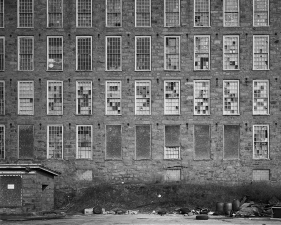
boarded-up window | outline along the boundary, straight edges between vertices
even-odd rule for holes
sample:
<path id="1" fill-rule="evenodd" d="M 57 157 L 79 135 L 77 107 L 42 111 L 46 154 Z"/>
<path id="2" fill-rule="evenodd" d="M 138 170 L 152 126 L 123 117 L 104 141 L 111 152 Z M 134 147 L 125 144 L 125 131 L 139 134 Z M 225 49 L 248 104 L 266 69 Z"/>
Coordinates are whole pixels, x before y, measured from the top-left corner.
<path id="1" fill-rule="evenodd" d="M 164 159 L 179 159 L 180 157 L 180 125 L 168 125 L 166 126 L 165 127 L 165 144 Z"/>
<path id="2" fill-rule="evenodd" d="M 211 146 L 210 141 L 210 126 L 208 125 L 194 125 L 194 145 L 195 159 L 197 160 L 210 159 L 210 150 Z"/>
<path id="3" fill-rule="evenodd" d="M 165 181 L 180 181 L 181 179 L 181 171 L 180 169 L 176 169 L 172 170 L 173 169 L 169 169 L 165 171 L 167 172 L 166 173 L 164 179 L 165 177 Z"/>
<path id="4" fill-rule="evenodd" d="M 34 144 L 33 125 L 19 125 L 18 128 L 18 133 L 19 137 L 18 142 L 19 158 L 33 158 Z"/>
<path id="5" fill-rule="evenodd" d="M 256 181 L 269 181 L 270 179 L 270 170 L 266 169 L 261 169 L 263 170 L 257 169 L 255 170 L 253 170 L 253 180 Z"/>
<path id="6" fill-rule="evenodd" d="M 226 159 L 238 159 L 239 157 L 239 151 L 240 133 L 240 126 L 238 125 L 224 125 L 224 151 L 223 158 Z"/>
<path id="7" fill-rule="evenodd" d="M 0 176 L 0 207 L 17 207 L 22 205 L 21 195 L 22 187 L 22 180 L 20 176 Z"/>
<path id="8" fill-rule="evenodd" d="M 146 159 L 150 159 L 151 157 L 151 126 L 149 125 L 136 125 L 136 160 Z"/>
<path id="9" fill-rule="evenodd" d="M 106 159 L 122 159 L 122 144 L 121 129 L 121 125 L 106 125 Z"/>

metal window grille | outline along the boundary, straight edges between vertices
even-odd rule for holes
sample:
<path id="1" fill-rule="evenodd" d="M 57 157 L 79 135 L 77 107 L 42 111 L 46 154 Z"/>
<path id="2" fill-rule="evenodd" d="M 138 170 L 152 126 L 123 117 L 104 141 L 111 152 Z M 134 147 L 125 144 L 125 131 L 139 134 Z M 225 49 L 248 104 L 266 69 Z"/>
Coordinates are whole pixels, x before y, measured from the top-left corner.
<path id="1" fill-rule="evenodd" d="M 0 125 L 0 159 L 4 159 L 5 157 L 5 127 L 4 125 Z"/>
<path id="2" fill-rule="evenodd" d="M 77 27 L 91 27 L 92 25 L 92 0 L 76 0 L 77 2 Z"/>
<path id="3" fill-rule="evenodd" d="M 164 105 L 164 113 L 167 115 L 179 115 L 180 113 L 180 81 L 164 81 L 164 94 L 165 98 Z"/>
<path id="4" fill-rule="evenodd" d="M 77 51 L 76 62 L 77 60 L 76 70 L 80 71 L 91 70 L 92 70 L 92 37 L 76 37 L 76 47 L 77 45 L 76 53 Z"/>
<path id="5" fill-rule="evenodd" d="M 210 115 L 210 81 L 206 80 L 196 80 L 198 81 L 194 81 L 194 115 Z"/>
<path id="6" fill-rule="evenodd" d="M 237 80 L 226 80 L 224 81 L 223 82 L 223 114 L 226 115 L 239 115 L 239 81 Z"/>
<path id="7" fill-rule="evenodd" d="M 0 71 L 4 71 L 5 69 L 5 37 L 0 37 Z"/>
<path id="8" fill-rule="evenodd" d="M 167 159 L 179 159 L 180 155 L 180 147 L 165 147 L 165 153 L 164 158 Z"/>
<path id="9" fill-rule="evenodd" d="M 268 26 L 269 24 L 269 4 L 268 0 L 254 0 L 254 18 L 254 26 Z"/>
<path id="10" fill-rule="evenodd" d="M 21 115 L 33 115 L 34 113 L 34 85 L 33 81 L 19 81 L 18 84 L 18 114 Z"/>
<path id="11" fill-rule="evenodd" d="M 270 170 L 263 169 L 265 170 L 253 170 L 253 181 L 269 181 L 270 179 Z"/>
<path id="12" fill-rule="evenodd" d="M 30 28 L 34 26 L 33 15 L 33 0 L 18 0 L 18 27 L 21 28 Z"/>
<path id="13" fill-rule="evenodd" d="M 165 179 L 164 177 L 165 181 L 180 181 L 181 179 L 181 170 L 175 170 L 170 169 L 166 170 Z"/>
<path id="14" fill-rule="evenodd" d="M 107 0 L 107 15 L 106 22 L 108 27 L 121 27 L 122 25 L 122 4 L 121 0 Z"/>
<path id="15" fill-rule="evenodd" d="M 206 27 L 210 26 L 210 0 L 194 0 L 194 12 L 195 10 L 194 17 L 194 26 L 197 27 Z"/>
<path id="16" fill-rule="evenodd" d="M 256 70 L 268 70 L 269 68 L 269 37 L 266 35 L 254 35 L 253 40 L 254 41 L 253 46 L 254 57 L 253 58 L 253 69 Z"/>
<path id="17" fill-rule="evenodd" d="M 269 157 L 269 126 L 267 125 L 253 125 L 253 155 L 254 159 L 268 159 Z"/>
<path id="18" fill-rule="evenodd" d="M 18 66 L 18 70 L 23 71 L 30 71 L 34 69 L 33 67 L 34 63 L 34 46 L 33 37 L 28 37 L 24 36 L 26 37 L 18 37 L 18 61 L 19 65 Z"/>
<path id="19" fill-rule="evenodd" d="M 165 0 L 165 26 L 170 27 L 180 26 L 180 1 L 178 0 Z"/>
<path id="20" fill-rule="evenodd" d="M 5 115 L 5 83 L 4 81 L 0 81 L 0 115 Z"/>
<path id="21" fill-rule="evenodd" d="M 136 27 L 150 27 L 151 25 L 151 5 L 150 0 L 135 0 L 136 2 L 136 13 L 135 11 L 136 19 Z"/>
<path id="22" fill-rule="evenodd" d="M 151 111 L 151 82 L 149 81 L 136 81 L 135 84 L 135 114 L 138 115 L 150 115 Z"/>
<path id="23" fill-rule="evenodd" d="M 106 64 L 107 68 L 105 68 L 109 71 L 120 71 L 121 69 L 121 37 L 106 37 L 106 44 L 107 42 L 106 51 L 107 55 L 106 56 Z"/>
<path id="24" fill-rule="evenodd" d="M 195 36 L 194 39 L 194 69 L 197 70 L 209 70 L 210 68 L 210 36 Z"/>
<path id="25" fill-rule="evenodd" d="M 92 126 L 90 125 L 78 125 L 77 128 L 77 154 L 76 158 L 81 159 L 90 159 L 93 157 L 91 156 L 92 150 Z"/>
<path id="26" fill-rule="evenodd" d="M 59 159 L 62 158 L 63 154 L 63 126 L 59 125 L 49 125 L 48 128 L 48 153 L 47 158 L 55 159 Z"/>
<path id="27" fill-rule="evenodd" d="M 239 26 L 239 0 L 224 0 L 224 26 L 227 27 L 232 27 Z"/>
<path id="28" fill-rule="evenodd" d="M 76 86 L 77 93 L 76 94 L 76 99 L 77 109 L 76 113 L 79 115 L 91 115 L 92 113 L 92 82 L 90 81 L 77 81 Z"/>
<path id="29" fill-rule="evenodd" d="M 136 57 L 136 70 L 139 71 L 147 71 L 151 70 L 151 37 L 147 37 L 143 36 L 145 37 L 136 37 L 136 53 L 135 51 Z"/>
<path id="30" fill-rule="evenodd" d="M 106 84 L 106 114 L 109 115 L 121 115 L 121 81 L 107 81 Z"/>
<path id="31" fill-rule="evenodd" d="M 165 70 L 179 70 L 180 68 L 180 37 L 165 37 Z"/>
<path id="32" fill-rule="evenodd" d="M 256 115 L 268 115 L 269 113 L 269 82 L 266 80 L 259 80 L 261 81 L 254 80 L 253 83 L 253 114 Z"/>
<path id="33" fill-rule="evenodd" d="M 62 115 L 63 113 L 63 82 L 61 81 L 49 81 L 47 82 L 48 88 L 48 100 L 47 104 L 48 104 L 47 110 L 47 114 L 50 115 Z"/>
<path id="34" fill-rule="evenodd" d="M 224 44 L 223 53 L 223 69 L 226 70 L 238 70 L 239 68 L 239 36 L 224 36 L 223 39 L 223 46 Z"/>
<path id="35" fill-rule="evenodd" d="M 47 26 L 50 28 L 62 28 L 63 26 L 63 0 L 48 0 L 48 9 L 47 7 L 48 13 L 47 11 L 48 19 Z"/>
<path id="36" fill-rule="evenodd" d="M 4 28 L 4 0 L 0 0 L 0 27 L 3 28 Z"/>
<path id="37" fill-rule="evenodd" d="M 49 37 L 47 38 L 48 48 L 48 55 L 47 62 L 48 66 L 47 70 L 52 71 L 59 71 L 63 70 L 63 37 Z"/>

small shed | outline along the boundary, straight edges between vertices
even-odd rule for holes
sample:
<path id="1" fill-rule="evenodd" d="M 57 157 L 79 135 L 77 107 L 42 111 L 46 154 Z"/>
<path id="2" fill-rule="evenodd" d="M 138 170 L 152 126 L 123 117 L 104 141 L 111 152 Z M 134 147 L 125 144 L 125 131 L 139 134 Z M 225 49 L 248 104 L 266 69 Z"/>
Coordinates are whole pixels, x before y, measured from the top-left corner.
<path id="1" fill-rule="evenodd" d="M 54 210 L 54 177 L 59 175 L 59 173 L 43 166 L 40 164 L 0 164 L 0 213 L 24 213 L 33 211 L 37 211 Z"/>

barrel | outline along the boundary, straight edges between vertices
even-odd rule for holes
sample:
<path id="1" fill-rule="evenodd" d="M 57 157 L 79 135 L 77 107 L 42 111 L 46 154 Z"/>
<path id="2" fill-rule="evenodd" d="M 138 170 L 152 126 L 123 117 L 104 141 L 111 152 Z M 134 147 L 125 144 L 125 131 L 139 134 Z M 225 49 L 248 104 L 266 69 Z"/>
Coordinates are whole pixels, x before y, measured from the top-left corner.
<path id="1" fill-rule="evenodd" d="M 224 207 L 222 208 L 224 208 L 224 212 L 226 215 L 230 215 L 232 210 L 232 203 L 224 203 Z"/>
<path id="2" fill-rule="evenodd" d="M 241 201 L 237 200 L 234 199 L 232 203 L 232 207 L 233 211 L 236 211 L 234 212 L 239 211 L 240 206 L 240 202 Z"/>
<path id="3" fill-rule="evenodd" d="M 216 205 L 216 213 L 220 214 L 224 214 L 224 203 L 222 202 L 217 202 Z"/>

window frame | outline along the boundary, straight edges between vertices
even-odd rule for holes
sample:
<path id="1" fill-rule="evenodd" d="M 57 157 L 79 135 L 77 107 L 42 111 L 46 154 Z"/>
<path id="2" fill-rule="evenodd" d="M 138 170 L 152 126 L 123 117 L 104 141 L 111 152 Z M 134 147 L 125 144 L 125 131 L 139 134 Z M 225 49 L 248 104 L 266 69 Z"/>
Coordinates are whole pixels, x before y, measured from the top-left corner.
<path id="1" fill-rule="evenodd" d="M 196 116 L 210 116 L 211 114 L 211 81 L 207 79 L 201 80 L 197 79 L 193 81 L 193 115 Z M 208 109 L 209 113 L 207 114 L 197 114 L 195 108 L 196 104 L 195 106 L 195 83 L 197 83 L 198 82 L 208 82 L 209 91 L 208 100 Z"/>
<path id="2" fill-rule="evenodd" d="M 210 7 L 210 0 L 208 0 L 208 15 L 209 21 L 208 22 L 208 26 L 196 26 L 195 19 L 197 10 L 196 12 L 196 1 L 198 0 L 194 0 L 193 4 L 194 2 L 194 9 L 193 10 L 194 14 L 193 18 L 194 22 L 193 20 L 194 24 L 194 27 L 211 27 L 211 23 L 210 16 L 211 18 L 210 10 L 211 12 Z"/>
<path id="3" fill-rule="evenodd" d="M 270 135 L 269 124 L 254 124 L 253 127 L 252 137 L 253 153 L 253 159 L 256 160 L 269 160 L 270 158 Z M 267 143 L 267 158 L 263 157 L 265 158 L 256 158 L 255 155 L 255 142 L 254 138 L 255 132 L 255 127 L 267 127 L 267 142 L 260 142 L 263 143 Z"/>
<path id="4" fill-rule="evenodd" d="M 135 124 L 134 133 L 135 133 L 134 137 L 135 135 L 135 144 L 134 159 L 135 161 L 150 160 L 152 159 L 152 125 L 150 124 Z M 137 156 L 137 126 L 149 126 L 150 128 L 150 154 L 148 158 L 144 158 L 138 159 Z M 122 126 L 121 128 L 121 135 L 122 133 Z"/>
<path id="5" fill-rule="evenodd" d="M 174 148 L 178 148 L 178 158 L 168 158 L 167 155 L 167 151 L 166 153 L 167 148 L 168 148 L 170 147 L 166 147 L 166 126 L 178 126 L 179 128 L 180 135 L 179 139 L 181 143 L 181 131 L 180 133 L 181 129 L 180 124 L 172 124 L 174 125 L 169 124 L 165 124 L 164 127 L 164 153 L 163 151 L 164 155 L 163 159 L 166 160 L 181 160 L 181 144 L 178 146 L 172 147 Z M 170 148 L 172 148 L 171 146 Z"/>
<path id="6" fill-rule="evenodd" d="M 34 53 L 34 36 L 18 36 L 18 47 L 17 45 L 18 51 L 18 71 L 34 71 L 34 58 L 35 60 Z M 20 39 L 22 39 L 23 38 L 27 38 L 32 40 L 32 69 L 30 70 L 23 70 L 19 68 L 21 67 L 20 60 Z M 27 55 L 26 53 L 25 55 Z"/>
<path id="7" fill-rule="evenodd" d="M 106 21 L 105 21 L 106 23 L 106 27 L 110 27 L 113 28 L 117 27 L 118 28 L 122 27 L 123 23 L 122 25 L 122 16 L 123 18 L 122 11 L 123 7 L 122 6 L 122 0 L 117 0 L 120 1 L 120 7 L 121 5 L 120 12 L 120 18 L 121 18 L 120 22 L 120 26 L 109 26 L 108 23 L 108 0 L 106 0 L 106 7 L 105 12 L 106 14 L 105 18 L 106 16 Z"/>
<path id="8" fill-rule="evenodd" d="M 253 169 L 252 172 L 252 181 L 255 182 L 269 182 L 271 179 L 271 173 L 270 169 Z M 253 173 L 257 172 L 260 173 L 262 171 L 268 171 L 268 180 L 266 179 L 267 180 L 263 179 L 261 179 L 257 180 L 259 179 L 254 179 L 254 175 L 256 175 Z"/>
<path id="9" fill-rule="evenodd" d="M 223 115 L 226 116 L 236 116 L 234 115 L 239 116 L 240 114 L 240 81 L 238 80 L 223 80 Z M 236 82 L 237 84 L 237 97 L 238 95 L 237 100 L 238 98 L 237 103 L 238 112 L 233 114 L 228 114 L 224 112 L 226 112 L 225 109 L 225 91 L 224 93 L 225 87 L 225 83 L 227 83 L 228 82 Z"/>
<path id="10" fill-rule="evenodd" d="M 74 115 L 79 116 L 86 116 L 93 115 L 93 87 L 92 80 L 76 80 L 76 93 L 75 91 L 76 95 L 76 114 Z M 78 110 L 78 105 L 79 107 L 78 101 L 79 97 L 78 99 L 78 91 L 79 83 L 81 84 L 86 83 L 90 83 L 91 89 L 91 104 L 90 108 L 91 112 L 90 114 L 81 114 L 81 111 L 79 115 Z M 83 88 L 83 85 L 79 85 L 82 86 Z"/>
<path id="11" fill-rule="evenodd" d="M 237 1 L 237 5 L 238 9 L 237 14 L 238 20 L 237 24 L 238 22 L 237 26 L 226 26 L 226 18 L 225 20 L 226 16 L 226 11 L 225 6 L 226 6 L 225 4 L 226 0 L 223 0 L 223 27 L 240 27 L 240 0 L 234 0 Z"/>
<path id="12" fill-rule="evenodd" d="M 64 52 L 63 45 L 64 39 L 63 41 L 63 36 L 47 36 L 47 71 L 63 71 L 64 61 L 63 54 Z M 49 55 L 51 55 L 49 51 L 49 39 L 51 38 L 61 38 L 62 44 L 62 52 L 61 57 L 62 55 L 62 60 L 61 65 L 62 69 L 58 70 L 50 70 L 49 67 Z M 60 54 L 55 54 L 58 55 Z"/>
<path id="13" fill-rule="evenodd" d="M 140 116 L 151 115 L 151 80 L 135 80 L 135 115 Z M 149 113 L 147 114 L 140 114 L 136 112 L 138 112 L 137 107 L 137 99 L 146 99 L 144 98 L 137 98 L 137 84 L 138 82 L 142 82 L 149 83 Z"/>
<path id="14" fill-rule="evenodd" d="M 105 115 L 110 116 L 118 116 L 122 115 L 122 81 L 120 80 L 107 80 L 105 83 Z M 108 83 L 118 83 L 116 82 L 120 83 L 120 114 L 110 114 L 108 113 L 107 104 L 108 97 L 107 96 L 107 91 Z"/>
<path id="15" fill-rule="evenodd" d="M 3 26 L 0 26 L 0 28 L 5 28 L 5 2 L 3 1 L 5 0 L 1 0 L 0 3 L 1 5 L 1 1 L 2 1 L 2 8 L 3 10 L 2 15 L 3 13 L 1 20 L 2 18 L 3 24 Z M 1 16 L 1 11 L 0 14 Z"/>
<path id="16" fill-rule="evenodd" d="M 137 26 L 137 1 L 139 0 L 135 0 L 135 27 L 151 27 L 151 13 L 152 15 L 151 10 L 152 12 L 151 5 L 151 0 L 149 0 L 150 9 L 149 16 L 150 14 L 149 19 L 150 19 L 149 22 L 150 25 L 148 26 Z"/>
<path id="17" fill-rule="evenodd" d="M 87 160 L 92 160 L 93 158 L 93 125 L 78 125 L 77 123 L 76 128 L 76 159 Z M 79 129 L 78 128 L 80 127 L 90 127 L 91 129 L 91 149 L 90 156 L 92 157 L 88 158 L 78 158 L 79 153 L 78 138 L 79 137 L 78 133 Z"/>
<path id="18" fill-rule="evenodd" d="M 63 99 L 64 101 L 63 96 L 63 81 L 55 80 L 47 80 L 47 115 L 54 116 L 52 115 L 56 116 L 59 115 L 63 115 Z M 49 102 L 50 104 L 49 97 L 49 83 L 51 83 L 52 82 L 61 83 L 62 90 L 62 94 L 61 92 L 62 96 L 61 98 L 62 102 L 61 113 L 59 114 L 50 114 L 49 107 Z"/>
<path id="19" fill-rule="evenodd" d="M 257 70 L 260 71 L 264 70 L 265 71 L 270 70 L 270 47 L 269 43 L 270 39 L 269 40 L 269 35 L 253 35 L 253 63 L 252 61 L 253 65 L 253 70 Z M 267 54 L 267 69 L 256 69 L 254 65 L 255 59 L 255 54 L 259 54 L 260 53 L 255 53 L 255 45 L 256 47 L 255 37 L 267 37 L 267 46 L 268 52 L 263 54 Z"/>
<path id="20" fill-rule="evenodd" d="M 2 160 L 6 158 L 6 151 L 5 146 L 6 148 L 5 134 L 6 130 L 5 129 L 5 125 L 1 124 L 0 127 L 3 127 L 3 156 L 4 157 L 0 158 L 0 161 L 2 158 Z"/>
<path id="21" fill-rule="evenodd" d="M 5 91 L 5 81 L 4 80 L 0 80 L 0 83 L 3 83 L 3 114 L 1 114 L 1 109 L 0 112 L 0 116 L 4 116 L 5 114 L 5 105 L 6 107 L 5 100 L 6 100 L 5 95 L 6 94 Z"/>
<path id="22" fill-rule="evenodd" d="M 61 0 L 61 6 L 62 4 L 61 11 L 61 15 L 62 19 L 61 22 L 61 26 L 59 27 L 51 27 L 49 26 L 50 18 L 49 13 L 50 15 L 49 10 L 49 1 L 51 0 L 47 0 L 47 26 L 46 26 L 47 28 L 58 29 L 63 28 L 63 24 L 64 20 L 63 22 L 64 12 L 63 14 L 64 10 L 64 4 L 63 0 Z"/>
<path id="23" fill-rule="evenodd" d="M 18 85 L 17 89 L 18 93 L 17 92 L 18 102 L 18 108 L 17 113 L 18 111 L 17 115 L 24 116 L 30 116 L 35 114 L 34 99 L 34 93 L 35 89 L 34 85 L 34 81 L 30 80 L 21 80 L 23 81 L 18 81 Z M 20 113 L 20 98 L 21 100 L 20 95 L 20 84 L 23 83 L 32 83 L 33 90 L 32 91 L 33 98 L 29 98 L 32 99 L 33 99 L 32 102 L 32 113 L 30 114 L 24 114 Z"/>
<path id="24" fill-rule="evenodd" d="M 194 68 L 194 71 L 210 71 L 211 67 L 211 61 L 210 48 L 211 40 L 210 35 L 194 35 L 194 66 L 193 64 Z M 196 50 L 195 52 L 196 46 L 196 38 L 208 38 L 209 42 L 208 51 L 208 61 L 209 59 L 208 63 L 209 63 L 208 69 L 197 69 L 195 68 Z M 204 53 L 196 53 L 199 54 L 206 54 Z"/>
<path id="25" fill-rule="evenodd" d="M 17 0 L 17 26 L 18 30 L 20 28 L 34 28 L 34 21 L 35 23 L 34 18 L 34 0 L 30 0 L 32 1 L 32 26 L 28 27 L 30 26 L 25 27 L 21 27 L 20 24 L 20 15 L 19 17 L 20 13 L 20 9 L 19 5 L 20 7 L 20 1 L 22 0 Z"/>
<path id="26" fill-rule="evenodd" d="M 180 36 L 164 36 L 164 70 L 167 71 L 181 71 L 181 41 Z M 166 61 L 167 51 L 166 53 L 167 48 L 166 46 L 167 38 L 174 38 L 178 39 L 179 52 L 178 54 L 179 60 L 178 65 L 179 63 L 179 68 L 177 69 L 170 69 L 166 68 L 166 63 L 167 59 Z M 173 54 L 168 54 L 171 55 Z"/>
<path id="27" fill-rule="evenodd" d="M 226 71 L 232 71 L 230 70 L 236 71 L 240 70 L 240 36 L 238 35 L 223 35 L 223 70 Z M 237 46 L 238 53 L 235 54 L 237 54 L 238 58 L 237 56 L 238 62 L 238 69 L 228 69 L 224 67 L 226 67 L 225 62 L 225 54 L 232 54 L 234 55 L 235 53 L 226 53 L 225 50 L 225 40 L 228 38 L 237 38 L 238 44 L 237 43 L 238 48 Z"/>
<path id="28" fill-rule="evenodd" d="M 241 133 L 239 129 L 239 136 L 240 134 L 239 139 L 240 141 L 238 142 L 237 157 L 235 158 L 225 158 L 225 138 L 226 140 L 225 135 L 225 127 L 228 126 L 237 126 L 241 127 L 240 126 L 239 124 L 235 124 L 225 123 L 227 124 L 223 124 L 223 161 L 239 160 L 240 158 L 240 149 L 241 143 L 240 145 L 241 137 Z"/>
<path id="29" fill-rule="evenodd" d="M 35 138 L 35 128 L 34 124 L 18 124 L 17 127 L 17 157 L 18 161 L 20 159 L 25 159 L 27 158 L 21 158 L 20 155 L 20 127 L 23 126 L 32 126 L 33 144 L 33 149 L 32 147 L 33 153 L 32 159 L 34 158 L 35 146 L 34 148 Z M 30 159 L 32 158 L 28 156 L 27 159 Z"/>
<path id="30" fill-rule="evenodd" d="M 151 51 L 152 53 L 151 44 L 151 36 L 135 36 L 135 70 L 136 72 L 141 71 L 151 71 L 152 67 L 151 69 L 152 65 L 152 58 Z M 149 52 L 150 60 L 149 62 L 150 64 L 149 63 L 150 67 L 149 69 L 140 70 L 142 69 L 137 69 L 138 62 L 137 61 L 137 39 L 141 38 L 139 39 L 144 38 L 149 38 L 150 44 L 150 54 Z"/>
<path id="31" fill-rule="evenodd" d="M 164 178 L 165 182 L 180 182 L 182 179 L 182 173 L 181 169 L 177 169 L 176 168 L 172 169 L 166 169 L 165 172 Z M 175 171 L 179 172 L 179 180 L 175 179 L 170 179 L 169 172 L 167 171 L 172 171 L 176 172 Z"/>
<path id="32" fill-rule="evenodd" d="M 76 0 L 76 13 L 75 11 L 76 17 L 76 28 L 92 28 L 93 26 L 93 2 L 94 1 L 90 0 L 91 4 L 91 25 L 89 26 L 79 26 L 78 21 L 79 23 L 78 16 L 78 1 L 84 1 L 82 0 Z"/>
<path id="33" fill-rule="evenodd" d="M 179 6 L 178 17 L 178 24 L 170 26 L 167 26 L 167 17 L 166 4 L 167 0 L 164 0 L 164 27 L 180 27 L 181 21 L 181 1 L 179 0 L 175 0 L 173 1 L 177 1 Z"/>
<path id="34" fill-rule="evenodd" d="M 164 115 L 181 115 L 181 81 L 179 80 L 164 80 Z M 166 106 L 167 106 L 166 99 L 167 99 L 166 96 L 166 89 L 165 89 L 167 81 L 168 82 L 178 82 L 179 88 L 179 95 L 178 100 L 179 104 L 178 108 L 179 106 L 178 113 L 176 114 L 171 114 L 167 113 Z"/>
<path id="35" fill-rule="evenodd" d="M 123 127 L 121 123 L 108 123 L 110 124 L 105 124 L 105 136 L 104 140 L 105 145 L 103 146 L 105 146 L 104 157 L 105 161 L 122 161 L 123 159 L 124 154 L 123 151 L 123 145 L 124 141 L 123 136 Z M 108 155 L 107 146 L 107 126 L 120 126 L 120 137 L 121 141 L 120 158 L 109 157 Z"/>
<path id="36" fill-rule="evenodd" d="M 92 71 L 93 69 L 93 49 L 92 36 L 76 36 L 76 70 L 77 72 Z M 82 39 L 83 38 L 90 38 L 91 48 L 91 67 L 88 71 L 88 69 L 79 70 L 78 67 L 78 60 L 79 62 L 78 57 L 78 39 Z"/>
<path id="37" fill-rule="evenodd" d="M 0 65 L 0 71 L 5 71 L 5 36 L 0 36 L 0 40 L 3 39 L 3 68 L 2 70 Z"/>
<path id="38" fill-rule="evenodd" d="M 267 13 L 267 25 L 262 25 L 264 26 L 258 25 L 256 25 L 255 22 L 255 4 L 256 0 L 253 0 L 253 27 L 266 27 L 270 26 L 270 7 L 269 0 L 265 0 L 267 1 L 268 8 Z"/>
<path id="39" fill-rule="evenodd" d="M 253 102 L 252 107 L 252 111 L 253 115 L 256 115 L 260 116 L 258 115 L 265 116 L 270 115 L 270 84 L 269 80 L 262 80 L 256 79 L 258 80 L 253 80 L 252 96 Z M 260 82 L 264 82 L 267 83 L 267 104 L 268 108 L 267 109 L 267 113 L 258 113 L 254 111 L 254 102 L 255 104 L 254 100 L 255 98 L 254 94 L 255 96 L 254 89 L 254 84 L 255 82 L 260 83 Z M 259 97 L 258 99 L 260 99 Z"/>
<path id="40" fill-rule="evenodd" d="M 106 36 L 105 43 L 105 71 L 122 71 L 122 36 Z M 119 48 L 120 52 L 120 69 L 109 70 L 108 67 L 107 62 L 108 64 L 107 56 L 108 58 L 108 52 L 107 54 L 108 46 L 108 38 L 118 38 L 120 42 L 120 50 Z"/>
<path id="41" fill-rule="evenodd" d="M 45 158 L 50 159 L 54 159 L 59 160 L 57 159 L 62 159 L 64 158 L 63 153 L 64 147 L 63 143 L 64 145 L 64 128 L 62 124 L 51 124 L 47 125 L 47 157 Z M 62 129 L 62 137 L 61 141 L 62 147 L 61 158 L 50 158 L 49 155 L 50 149 L 49 151 L 50 146 L 49 145 L 50 139 L 50 135 L 49 131 L 50 127 L 61 127 Z"/>

